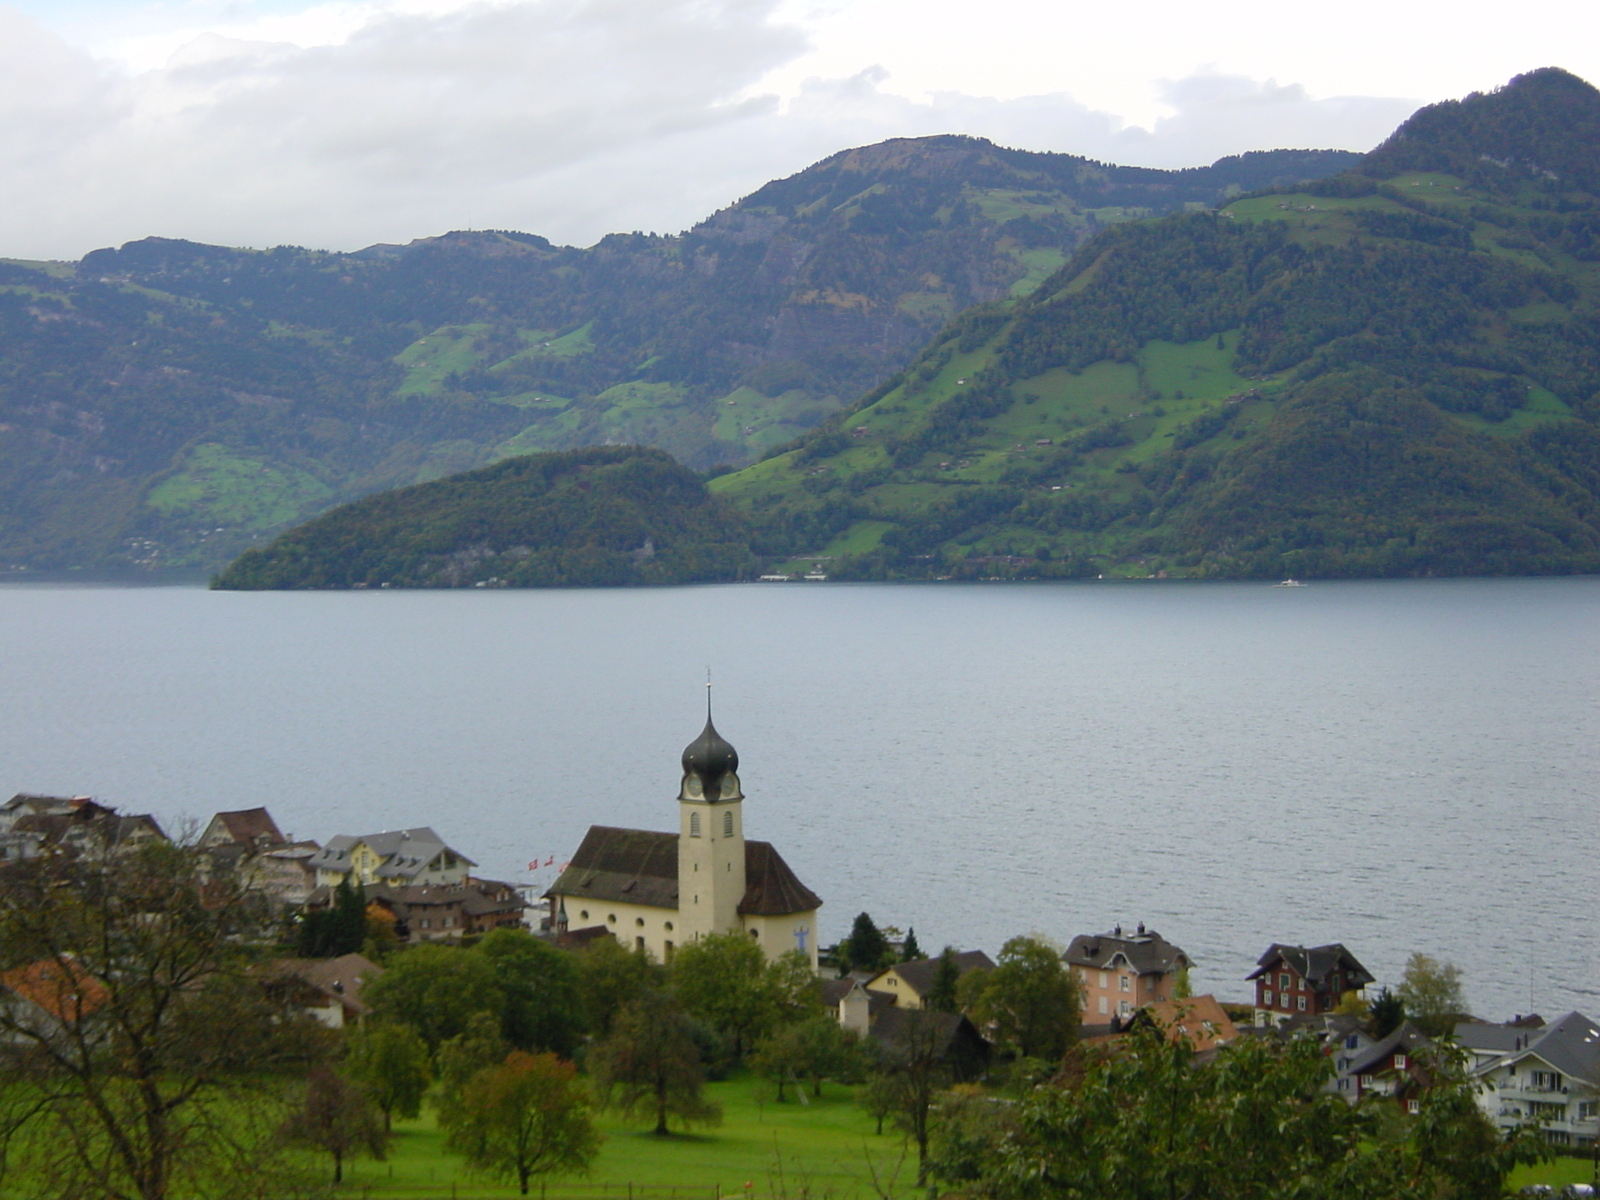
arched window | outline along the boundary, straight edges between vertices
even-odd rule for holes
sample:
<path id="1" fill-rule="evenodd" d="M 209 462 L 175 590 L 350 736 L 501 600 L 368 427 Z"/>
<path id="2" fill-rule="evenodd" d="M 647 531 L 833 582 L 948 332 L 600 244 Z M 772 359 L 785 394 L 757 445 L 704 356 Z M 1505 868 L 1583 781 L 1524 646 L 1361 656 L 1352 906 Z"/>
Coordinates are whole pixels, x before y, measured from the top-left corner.
<path id="1" fill-rule="evenodd" d="M 726 810 L 723 815 L 723 836 L 730 839 L 734 834 L 734 816 L 732 810 Z"/>
<path id="2" fill-rule="evenodd" d="M 690 837 L 701 837 L 701 828 L 700 815 L 698 811 L 692 811 L 690 815 Z"/>

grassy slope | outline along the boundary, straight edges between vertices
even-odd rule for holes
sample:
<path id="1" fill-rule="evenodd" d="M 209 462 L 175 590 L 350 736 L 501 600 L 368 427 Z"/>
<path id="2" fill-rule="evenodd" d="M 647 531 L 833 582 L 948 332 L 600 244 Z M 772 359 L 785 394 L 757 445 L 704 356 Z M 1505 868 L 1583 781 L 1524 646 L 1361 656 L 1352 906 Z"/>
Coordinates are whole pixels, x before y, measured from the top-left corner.
<path id="1" fill-rule="evenodd" d="M 790 566 L 868 553 L 889 533 L 940 502 L 957 502 L 978 485 L 1020 485 L 1048 504 L 1091 496 L 1099 508 L 1114 510 L 1138 492 L 1131 470 L 1163 454 L 1199 419 L 1226 417 L 1226 424 L 1193 445 L 1218 451 L 1259 440 L 1270 425 L 1290 371 L 1246 378 L 1232 369 L 1238 329 L 1182 345 L 1159 341 L 1145 342 L 1127 362 L 1101 361 L 1074 372 L 1059 368 L 1012 382 L 1006 410 L 985 420 L 982 431 L 947 442 L 912 462 L 895 462 L 883 445 L 914 435 L 933 409 L 998 356 L 1005 328 L 976 348 L 953 352 L 958 332 L 928 350 L 906 380 L 843 422 L 850 446 L 820 455 L 803 447 L 712 482 L 713 489 L 751 512 L 785 510 L 822 515 L 847 495 L 853 520 L 843 529 L 830 529 L 811 546 L 793 547 Z M 1009 555 L 1087 556 L 1097 574 L 1184 574 L 1185 566 L 1147 553 L 1150 536 L 1172 532 L 1164 523 L 1104 527 L 1079 504 L 1054 533 L 994 520 L 973 522 L 927 549 L 942 568 L 962 557 Z M 1358 236 L 1383 244 L 1356 221 L 1358 212 L 1406 215 L 1408 208 L 1383 194 L 1347 198 L 1282 193 L 1238 200 L 1222 210 L 1229 222 L 1283 226 L 1293 241 L 1309 247 L 1340 247 Z M 1600 290 L 1600 266 L 1512 236 L 1495 223 L 1476 221 L 1474 250 L 1539 268 L 1559 270 L 1591 295 Z M 1444 419 L 1464 432 L 1512 439 L 1572 415 L 1569 407 L 1543 386 L 1529 384 L 1526 404 L 1501 420 L 1473 413 L 1447 413 Z M 1514 218 L 1527 211 L 1520 205 L 1474 192 L 1459 178 L 1436 172 L 1406 172 L 1389 181 L 1403 193 L 1446 208 Z M 1570 305 L 1543 303 L 1509 310 L 1509 320 L 1523 324 L 1558 323 L 1570 317 Z M 1123 443 L 1068 455 L 1060 445 L 1099 429 Z M 1097 259 L 1078 278 L 1051 284 L 1062 293 L 1076 293 L 1091 285 L 1101 262 Z"/>
<path id="2" fill-rule="evenodd" d="M 802 1106 L 792 1097 L 782 1106 L 772 1102 L 769 1086 L 745 1077 L 708 1086 L 708 1095 L 723 1106 L 724 1120 L 721 1126 L 661 1140 L 609 1112 L 598 1120 L 607 1137 L 590 1176 L 548 1184 L 551 1196 L 627 1196 L 630 1182 L 640 1197 L 663 1200 L 676 1188 L 684 1200 L 712 1200 L 714 1196 L 825 1197 L 867 1200 L 874 1195 L 867 1157 L 884 1180 L 892 1177 L 901 1158 L 901 1139 L 895 1134 L 875 1135 L 873 1121 L 853 1102 L 851 1089 L 827 1084 L 822 1097 Z M 388 1162 L 361 1161 L 348 1170 L 344 1192 L 378 1200 L 431 1200 L 454 1193 L 459 1200 L 516 1196 L 515 1186 L 500 1186 L 469 1176 L 460 1157 L 444 1152 L 442 1136 L 431 1113 L 419 1120 L 399 1122 Z M 911 1195 L 915 1156 L 901 1169 L 895 1194 Z"/>

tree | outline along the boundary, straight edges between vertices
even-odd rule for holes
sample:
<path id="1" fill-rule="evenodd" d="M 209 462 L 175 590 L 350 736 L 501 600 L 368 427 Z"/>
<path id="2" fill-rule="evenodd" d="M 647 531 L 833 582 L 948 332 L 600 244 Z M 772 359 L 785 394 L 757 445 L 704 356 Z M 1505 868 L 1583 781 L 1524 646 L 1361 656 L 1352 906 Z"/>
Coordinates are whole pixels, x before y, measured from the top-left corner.
<path id="1" fill-rule="evenodd" d="M 654 1117 L 657 1136 L 667 1136 L 669 1118 L 675 1118 L 685 1125 L 714 1125 L 721 1122 L 721 1109 L 701 1095 L 704 1079 L 699 1052 L 688 1017 L 671 997 L 661 993 L 648 993 L 624 1007 L 616 1016 L 610 1036 L 590 1049 L 589 1070 L 601 1090 L 602 1104 L 616 1108 L 630 1119 L 636 1114 L 648 1113 Z"/>
<path id="2" fill-rule="evenodd" d="M 464 1031 L 473 1014 L 481 1012 L 501 1013 L 505 996 L 490 960 L 458 948 L 432 943 L 412 947 L 394 958 L 383 973 L 364 984 L 363 997 L 376 1018 L 408 1025 L 422 1037 L 432 1053 L 447 1039 Z"/>
<path id="3" fill-rule="evenodd" d="M 609 1033 L 616 1014 L 628 1004 L 663 985 L 665 971 L 643 952 L 625 948 L 612 936 L 597 938 L 577 954 L 578 989 L 580 1006 L 586 1027 L 593 1036 L 603 1037 Z"/>
<path id="4" fill-rule="evenodd" d="M 868 913 L 862 912 L 855 918 L 850 936 L 840 947 L 840 958 L 849 970 L 876 971 L 889 964 L 892 956 L 887 941 Z"/>
<path id="5" fill-rule="evenodd" d="M 52 1182 L 64 1194 L 164 1200 L 176 1189 L 198 1191 L 244 1162 L 266 1156 L 277 1121 L 273 1105 L 288 1107 L 293 1083 L 331 1050 L 330 1034 L 300 1009 L 294 997 L 257 974 L 246 947 L 271 930 L 273 918 L 235 875 L 205 863 L 193 848 L 155 842 L 119 850 L 92 842 L 79 854 L 48 855 L 9 866 L 0 879 L 0 964 L 12 999 L 0 1007 L 0 1078 L 17 1082 L 31 1108 L 26 1135 L 9 1146 L 14 1164 Z"/>
<path id="6" fill-rule="evenodd" d="M 950 1016 L 925 1009 L 906 1009 L 892 1040 L 880 1046 L 874 1081 L 869 1087 L 869 1112 L 878 1107 L 895 1116 L 896 1122 L 918 1148 L 918 1186 L 926 1182 L 931 1118 L 939 1092 L 952 1081 L 952 1073 L 946 1058 L 946 1025 Z"/>
<path id="7" fill-rule="evenodd" d="M 526 930 L 503 928 L 488 933 L 472 951 L 490 962 L 504 997 L 503 1034 L 513 1047 L 530 1052 L 549 1051 L 570 1059 L 582 1036 L 584 1023 L 577 965 L 572 955 L 536 938 Z"/>
<path id="8" fill-rule="evenodd" d="M 791 951 L 769 964 L 759 946 L 751 939 L 738 933 L 713 934 L 681 947 L 671 967 L 672 988 L 685 1009 L 731 1041 L 736 1058 L 777 1023 L 816 1009 L 814 977 L 803 954 Z"/>
<path id="9" fill-rule="evenodd" d="M 473 1015 L 462 1032 L 442 1042 L 436 1056 L 438 1085 L 435 1104 L 442 1110 L 450 1106 L 479 1072 L 503 1062 L 510 1049 L 502 1034 L 502 1023 L 494 1013 L 482 1012 Z"/>
<path id="10" fill-rule="evenodd" d="M 784 1101 L 784 1086 L 789 1079 L 811 1081 L 813 1095 L 820 1096 L 823 1079 L 852 1075 L 860 1062 L 860 1039 L 855 1033 L 842 1027 L 836 1019 L 824 1013 L 782 1026 L 764 1038 L 751 1058 L 751 1066 L 759 1074 L 776 1082 L 778 1102 Z"/>
<path id="11" fill-rule="evenodd" d="M 480 1071 L 440 1115 L 447 1132 L 446 1147 L 464 1154 L 472 1168 L 493 1176 L 516 1178 L 522 1195 L 528 1195 L 531 1178 L 586 1171 L 597 1153 L 602 1138 L 591 1120 L 589 1100 L 572 1065 L 549 1053 L 533 1055 L 513 1050 L 501 1065 Z"/>
<path id="12" fill-rule="evenodd" d="M 1406 1019 L 1406 1008 L 1403 1000 L 1385 986 L 1369 1005 L 1370 1032 L 1375 1039 L 1382 1039 L 1399 1027 Z"/>
<path id="13" fill-rule="evenodd" d="M 1015 937 L 1004 943 L 995 968 L 969 971 L 961 980 L 957 990 L 961 1006 L 1004 1052 L 1019 1057 L 1058 1062 L 1077 1035 L 1082 1006 L 1079 984 L 1054 947 L 1032 937 Z"/>
<path id="14" fill-rule="evenodd" d="M 283 1125 L 282 1134 L 288 1142 L 328 1152 L 334 1159 L 334 1184 L 342 1183 L 343 1162 L 363 1151 L 379 1161 L 384 1160 L 386 1149 L 383 1122 L 372 1102 L 361 1088 L 326 1067 L 317 1067 L 310 1074 L 303 1104 Z"/>
<path id="15" fill-rule="evenodd" d="M 412 1119 L 419 1115 L 422 1101 L 431 1080 L 428 1046 L 411 1027 L 386 1022 L 370 1021 L 354 1031 L 348 1041 L 346 1069 L 351 1078 L 381 1110 L 386 1134 L 392 1127 L 392 1114 Z"/>
<path id="16" fill-rule="evenodd" d="M 1209 1065 L 1199 1066 L 1187 1041 L 1170 1042 L 1154 1027 L 1138 1027 L 1113 1051 L 1079 1054 L 1062 1080 L 1034 1088 L 1004 1114 L 1004 1153 L 953 1156 L 953 1171 L 977 1169 L 980 1179 L 962 1190 L 1002 1200 L 1095 1200 L 1107 1196 L 1245 1200 L 1292 1195 L 1298 1200 L 1407 1200 L 1419 1196 L 1480 1200 L 1502 1196 L 1507 1172 L 1539 1151 L 1527 1132 L 1502 1140 L 1477 1107 L 1472 1089 L 1459 1074 L 1442 1069 L 1423 1101 L 1426 1116 L 1407 1120 L 1390 1104 L 1352 1106 L 1325 1088 L 1333 1066 L 1313 1037 L 1301 1036 L 1284 1043 L 1244 1038 L 1222 1049 Z"/>
<path id="17" fill-rule="evenodd" d="M 933 983 L 925 1000 L 925 1007 L 944 1012 L 955 1012 L 959 1010 L 958 990 L 961 973 L 956 950 L 953 946 L 946 945 L 940 954 Z"/>
<path id="18" fill-rule="evenodd" d="M 1442 1037 L 1452 1032 L 1456 1021 L 1465 1014 L 1466 1004 L 1459 969 L 1451 962 L 1439 960 L 1417 951 L 1409 957 L 1398 991 L 1398 995 L 1410 1019 L 1430 1037 Z"/>
<path id="19" fill-rule="evenodd" d="M 297 951 L 301 956 L 314 958 L 335 957 L 360 951 L 368 938 L 367 905 L 363 888 L 359 883 L 352 885 L 347 877 L 334 887 L 329 907 L 308 911 L 302 920 L 297 938 Z"/>
<path id="20" fill-rule="evenodd" d="M 913 927 L 908 927 L 907 933 L 902 945 L 900 956 L 900 961 L 905 962 L 917 961 L 921 959 L 922 953 L 918 945 Z"/>

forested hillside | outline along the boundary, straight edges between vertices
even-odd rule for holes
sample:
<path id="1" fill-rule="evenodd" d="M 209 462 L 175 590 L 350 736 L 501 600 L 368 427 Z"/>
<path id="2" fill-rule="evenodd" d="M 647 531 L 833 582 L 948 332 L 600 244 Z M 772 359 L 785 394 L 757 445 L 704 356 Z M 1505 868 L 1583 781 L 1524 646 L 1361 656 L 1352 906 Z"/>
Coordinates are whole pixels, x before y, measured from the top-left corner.
<path id="1" fill-rule="evenodd" d="M 248 551 L 226 569 L 215 585 L 224 589 L 509 586 L 610 586 L 750 578 L 755 567 L 744 522 L 707 493 L 702 480 L 662 451 L 637 447 L 597 447 L 576 451 L 521 456 L 451 478 L 371 496 L 336 509 L 278 538 L 266 549 Z"/>
<path id="2" fill-rule="evenodd" d="M 793 447 L 712 485 L 762 524 L 756 549 L 788 565 L 864 577 L 1124 575 L 1228 576 L 1454 574 L 1597 571 L 1600 559 L 1600 92 L 1552 68 L 1519 77 L 1499 91 L 1424 109 L 1350 173 L 1235 201 L 1220 209 L 1105 229 L 1025 299 L 973 309 L 952 324 L 903 372 Z"/>
<path id="3" fill-rule="evenodd" d="M 447 475 L 517 453 L 607 443 L 655 444 L 695 467 L 745 463 L 807 431 L 902 367 L 947 321 L 970 305 L 1026 294 L 1099 229 L 1134 218 L 1210 205 L 1258 187 L 1333 174 L 1356 157 L 1338 152 L 1270 151 L 1181 172 L 1107 166 L 1071 156 L 1007 150 L 977 139 L 939 136 L 852 149 L 762 189 L 680 236 L 616 234 L 587 249 L 555 246 L 533 234 L 473 231 L 342 255 L 285 247 L 256 252 L 154 238 L 90 254 L 79 264 L 0 262 L 0 567 L 217 565 L 279 529 L 361 494 Z"/>

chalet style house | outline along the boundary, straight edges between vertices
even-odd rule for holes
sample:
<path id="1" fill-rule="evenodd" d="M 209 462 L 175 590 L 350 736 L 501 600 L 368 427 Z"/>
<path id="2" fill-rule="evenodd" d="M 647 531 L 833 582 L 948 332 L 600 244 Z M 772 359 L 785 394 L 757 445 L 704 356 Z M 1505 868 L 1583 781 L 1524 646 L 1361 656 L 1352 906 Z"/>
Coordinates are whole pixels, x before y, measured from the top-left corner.
<path id="1" fill-rule="evenodd" d="M 1125 934 L 1120 924 L 1106 934 L 1076 936 L 1062 957 L 1079 980 L 1084 998 L 1086 1023 L 1107 1023 L 1113 1019 L 1124 1020 L 1146 1005 L 1172 999 L 1179 972 L 1193 965 L 1186 953 L 1140 923 L 1132 934 Z"/>
<path id="2" fill-rule="evenodd" d="M 1309 948 L 1274 943 L 1258 960 L 1258 967 L 1246 978 L 1256 982 L 1255 1019 L 1257 1024 L 1277 1024 L 1290 1017 L 1331 1012 L 1347 991 L 1359 993 L 1375 979 L 1341 943 Z"/>
<path id="3" fill-rule="evenodd" d="M 548 891 L 552 930 L 559 936 L 588 927 L 607 928 L 622 944 L 640 949 L 661 962 L 669 962 L 677 945 L 714 933 L 741 932 L 754 939 L 769 960 L 796 949 L 806 955 L 814 972 L 817 966 L 817 913 L 822 901 L 802 883 L 771 844 L 744 838 L 738 752 L 714 729 L 709 710 L 704 731 L 682 752 L 678 833 L 592 826 L 571 860 Z"/>
<path id="4" fill-rule="evenodd" d="M 1479 1103 L 1488 1118 L 1504 1131 L 1522 1122 L 1542 1122 L 1544 1135 L 1556 1145 L 1593 1150 L 1600 1127 L 1600 1022 L 1572 1011 L 1551 1024 L 1535 1027 L 1529 1021 L 1503 1025 L 1459 1023 L 1454 1030 L 1457 1043 L 1471 1054 L 1470 1077 L 1479 1084 Z"/>
<path id="5" fill-rule="evenodd" d="M 21 861 L 49 852 L 70 854 L 90 860 L 127 852 L 149 842 L 168 840 L 157 821 L 151 814 L 128 815 L 85 796 L 63 797 L 19 794 L 0 806 L 0 863 Z"/>
<path id="6" fill-rule="evenodd" d="M 442 886 L 464 883 L 470 867 L 478 865 L 447 846 L 431 828 L 422 827 L 359 836 L 337 835 L 309 860 L 309 865 L 316 873 L 317 887 L 334 887 L 347 880 L 353 885 L 387 884 L 393 886 Z"/>

